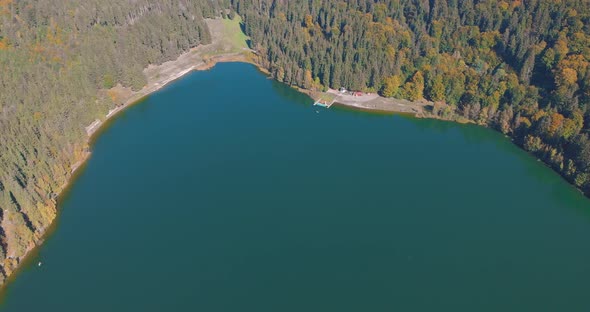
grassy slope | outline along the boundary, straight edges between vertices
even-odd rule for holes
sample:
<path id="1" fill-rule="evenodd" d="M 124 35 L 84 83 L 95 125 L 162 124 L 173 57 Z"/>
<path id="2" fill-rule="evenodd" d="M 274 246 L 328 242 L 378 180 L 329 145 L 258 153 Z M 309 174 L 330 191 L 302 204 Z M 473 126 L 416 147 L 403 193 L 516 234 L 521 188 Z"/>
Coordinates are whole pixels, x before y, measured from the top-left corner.
<path id="1" fill-rule="evenodd" d="M 248 43 L 249 37 L 245 35 L 241 29 L 242 18 L 239 16 L 237 14 L 233 20 L 229 19 L 223 19 L 223 33 L 221 37 L 225 44 L 224 45 L 229 47 L 230 51 L 224 51 L 227 52 L 240 52 L 248 49 Z"/>

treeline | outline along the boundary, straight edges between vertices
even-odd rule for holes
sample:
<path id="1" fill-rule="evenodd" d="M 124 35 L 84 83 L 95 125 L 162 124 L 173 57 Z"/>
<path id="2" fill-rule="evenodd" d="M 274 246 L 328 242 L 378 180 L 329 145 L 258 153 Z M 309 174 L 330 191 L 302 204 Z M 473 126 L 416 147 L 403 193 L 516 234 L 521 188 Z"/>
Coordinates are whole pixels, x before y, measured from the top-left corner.
<path id="1" fill-rule="evenodd" d="M 310 89 L 339 88 L 377 92 L 384 96 L 437 102 L 432 113 L 442 118 L 465 118 L 496 129 L 514 138 L 515 142 L 545 161 L 571 182 L 590 193 L 590 141 L 588 135 L 590 120 L 590 0 L 564 0 L 556 1 L 534 0 L 316 0 L 231 0 L 233 8 L 244 18 L 246 33 L 252 37 L 253 48 L 259 51 L 259 62 L 269 69 L 275 78 L 286 83 Z"/>
<path id="2" fill-rule="evenodd" d="M 147 83 L 142 70 L 150 64 L 156 64 L 176 58 L 181 52 L 211 40 L 204 18 L 216 16 L 219 11 L 218 0 L 123 0 L 119 1 L 99 0 L 0 0 L 0 268 L 0 277 L 8 275 L 16 266 L 25 252 L 33 246 L 54 218 L 56 213 L 55 203 L 57 192 L 64 186 L 71 174 L 71 166 L 84 155 L 86 136 L 85 127 L 115 106 L 105 90 L 119 84 L 137 90 Z"/>

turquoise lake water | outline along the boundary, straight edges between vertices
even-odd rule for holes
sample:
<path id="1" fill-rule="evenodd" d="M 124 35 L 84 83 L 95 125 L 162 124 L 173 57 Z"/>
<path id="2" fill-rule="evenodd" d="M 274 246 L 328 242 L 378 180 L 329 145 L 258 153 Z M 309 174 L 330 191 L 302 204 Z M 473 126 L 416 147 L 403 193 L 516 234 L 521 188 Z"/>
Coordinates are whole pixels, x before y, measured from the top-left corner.
<path id="1" fill-rule="evenodd" d="M 121 114 L 95 141 L 92 157 L 60 205 L 61 212 L 55 229 L 38 253 L 7 288 L 0 311 L 205 311 L 276 312 L 331 311 L 590 311 L 590 202 L 553 172 L 496 132 L 479 127 L 393 115 L 368 114 L 334 107 L 329 110 L 312 106 L 313 100 L 265 77 L 249 64 L 221 64 L 207 72 L 193 72 Z"/>

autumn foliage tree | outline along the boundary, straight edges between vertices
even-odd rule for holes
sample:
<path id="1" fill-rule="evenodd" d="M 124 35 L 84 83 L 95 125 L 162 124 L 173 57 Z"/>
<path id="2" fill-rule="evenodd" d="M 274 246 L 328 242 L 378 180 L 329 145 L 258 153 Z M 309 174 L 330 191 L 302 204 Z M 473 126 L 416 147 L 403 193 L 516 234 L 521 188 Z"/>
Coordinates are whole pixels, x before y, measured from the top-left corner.
<path id="1" fill-rule="evenodd" d="M 384 80 L 383 86 L 381 90 L 381 95 L 385 97 L 392 97 L 398 94 L 401 83 L 401 80 L 399 76 L 395 75 L 388 77 Z"/>

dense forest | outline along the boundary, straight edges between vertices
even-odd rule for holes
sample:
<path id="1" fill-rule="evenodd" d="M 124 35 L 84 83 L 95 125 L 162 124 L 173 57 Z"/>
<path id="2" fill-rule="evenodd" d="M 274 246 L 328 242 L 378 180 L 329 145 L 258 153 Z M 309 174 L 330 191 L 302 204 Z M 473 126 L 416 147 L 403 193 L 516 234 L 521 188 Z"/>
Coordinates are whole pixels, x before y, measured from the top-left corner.
<path id="1" fill-rule="evenodd" d="M 432 114 L 445 119 L 465 118 L 476 123 L 496 128 L 558 171 L 569 181 L 586 192 L 590 192 L 590 142 L 588 130 L 590 123 L 590 0 L 363 0 L 231 0 L 233 7 L 244 19 L 246 33 L 251 36 L 254 49 L 259 51 L 259 62 L 270 70 L 275 78 L 286 83 L 309 89 L 340 88 L 378 92 L 383 96 L 418 100 L 425 99 L 435 102 Z"/>
<path id="2" fill-rule="evenodd" d="M 0 0 L 0 220 L 0 277 L 9 275 L 27 251 L 37 243 L 56 215 L 56 197 L 71 175 L 71 166 L 82 157 L 87 139 L 85 127 L 115 106 L 106 90 L 118 84 L 138 90 L 147 82 L 142 70 L 150 64 L 158 64 L 175 58 L 182 52 L 211 40 L 204 18 L 219 15 L 219 2 L 212 0 L 127 0 L 119 1 L 97 0 Z"/>

